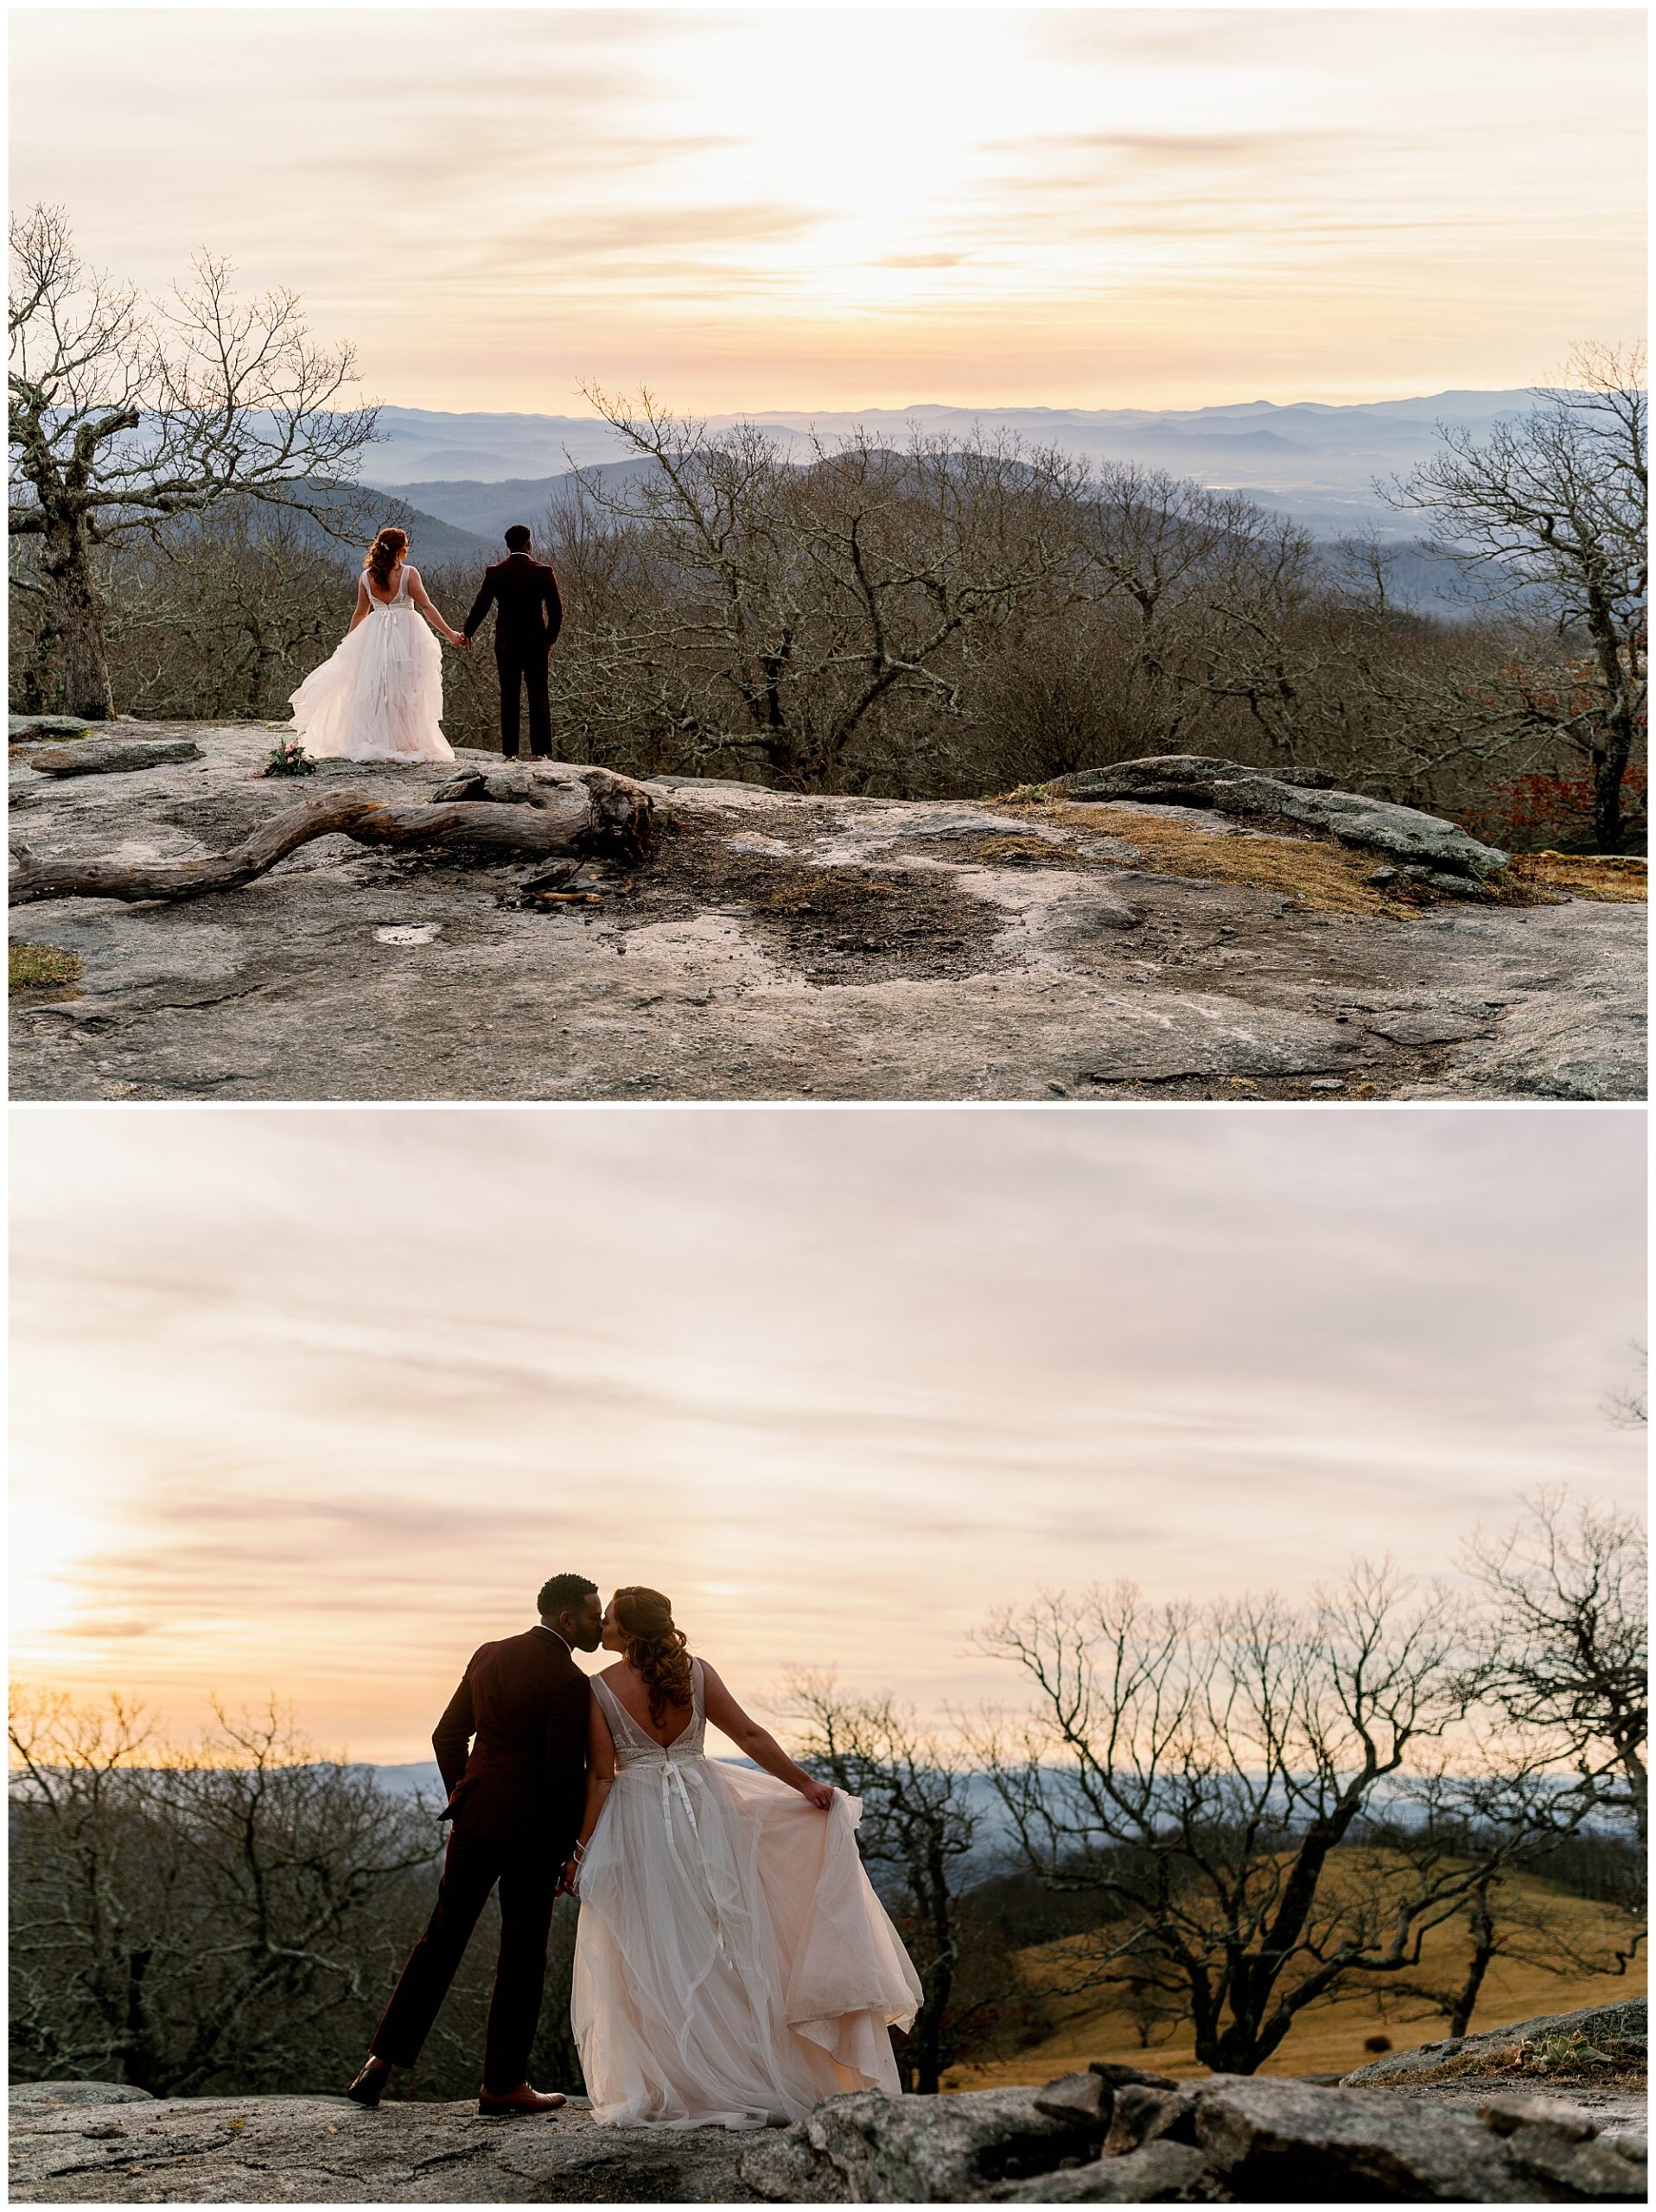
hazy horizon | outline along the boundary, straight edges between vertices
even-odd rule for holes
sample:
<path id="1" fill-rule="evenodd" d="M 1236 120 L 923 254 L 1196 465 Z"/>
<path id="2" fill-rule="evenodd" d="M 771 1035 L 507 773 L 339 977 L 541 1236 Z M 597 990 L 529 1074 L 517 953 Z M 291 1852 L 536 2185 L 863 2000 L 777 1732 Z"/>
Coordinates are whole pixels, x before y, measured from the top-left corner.
<path id="1" fill-rule="evenodd" d="M 891 1691 L 934 1716 L 1016 1688 L 970 1641 L 986 1613 L 1050 1586 L 1132 1577 L 1156 1599 L 1272 1586 L 1300 1598 L 1359 1553 L 1392 1553 L 1410 1573 L 1449 1573 L 1460 1539 L 1542 1481 L 1635 1508 L 1643 1448 L 1606 1410 L 1633 1377 L 1642 1299 L 1643 1115 L 1367 1108 L 1356 1118 L 1338 1109 L 940 1112 L 647 1109 L 129 1111 L 103 1119 L 96 1147 L 73 1109 L 13 1116 L 13 1676 L 85 1696 L 124 1688 L 193 1730 L 209 1696 L 290 1699 L 312 1738 L 364 1760 L 413 1761 L 475 1644 L 528 1625 L 539 1580 L 564 1568 L 666 1588 L 692 1640 L 756 1704 L 793 1665 L 836 1668 L 852 1689 Z"/>
<path id="2" fill-rule="evenodd" d="M 622 390 L 646 382 L 678 410 L 1201 406 L 1256 397 L 1341 404 L 1458 389 L 1513 389 L 1556 378 L 1576 340 L 1637 336 L 1644 292 L 1643 22 L 1635 10 L 130 10 L 59 7 L 13 12 L 13 198 L 61 201 L 87 257 L 153 288 L 178 275 L 201 245 L 232 258 L 246 287 L 295 286 L 321 336 L 357 341 L 367 395 L 436 410 L 573 411 L 583 377 Z M 73 168 L 66 172 L 60 118 L 71 86 L 77 119 Z"/>

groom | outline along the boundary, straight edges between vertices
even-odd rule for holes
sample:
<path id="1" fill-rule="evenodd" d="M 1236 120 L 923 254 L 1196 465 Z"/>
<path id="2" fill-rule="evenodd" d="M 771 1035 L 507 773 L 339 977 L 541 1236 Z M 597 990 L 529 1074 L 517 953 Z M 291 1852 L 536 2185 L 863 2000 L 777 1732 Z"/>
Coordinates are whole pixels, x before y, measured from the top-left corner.
<path id="1" fill-rule="evenodd" d="M 502 752 L 508 760 L 519 753 L 520 691 L 527 690 L 532 756 L 550 759 L 551 748 L 548 672 L 549 653 L 561 630 L 564 610 L 553 569 L 532 558 L 532 534 L 525 525 L 513 524 L 504 534 L 509 556 L 488 568 L 462 628 L 468 646 L 492 604 L 495 609 L 494 652 L 500 682 Z"/>
<path id="2" fill-rule="evenodd" d="M 538 1594 L 538 1624 L 523 1634 L 484 1645 L 474 1656 L 431 1739 L 449 1800 L 443 1817 L 452 1821 L 437 1899 L 426 1930 L 414 1948 L 371 2044 L 370 2056 L 345 2094 L 365 2107 L 377 2106 L 392 2066 L 414 2064 L 490 1892 L 499 1882 L 501 1923 L 500 1949 L 488 2016 L 480 2113 L 516 2117 L 551 2111 L 565 2102 L 563 2095 L 538 2094 L 526 2082 L 528 2059 L 540 2012 L 549 1928 L 559 1872 L 571 1853 L 583 1814 L 591 1691 L 572 1651 L 595 1651 L 602 1640 L 602 1605 L 595 1585 L 576 1574 L 551 1577 Z"/>

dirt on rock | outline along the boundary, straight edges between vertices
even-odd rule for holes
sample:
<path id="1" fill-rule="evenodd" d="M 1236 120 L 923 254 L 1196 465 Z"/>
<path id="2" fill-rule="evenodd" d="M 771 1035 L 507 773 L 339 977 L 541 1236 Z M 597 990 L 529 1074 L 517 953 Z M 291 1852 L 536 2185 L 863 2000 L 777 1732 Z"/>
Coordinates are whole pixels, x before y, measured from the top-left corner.
<path id="1" fill-rule="evenodd" d="M 13 935 L 82 963 L 73 995 L 13 999 L 12 1087 L 18 1098 L 464 1099 L 468 1098 L 946 1099 L 1539 1097 L 1585 1100 L 1643 1096 L 1644 923 L 1637 872 L 1542 868 L 1486 900 L 1443 899 L 1376 875 L 1369 857 L 1302 828 L 1278 834 L 1186 807 L 808 798 L 717 784 L 660 790 L 666 825 L 657 855 L 633 871 L 591 863 L 547 869 L 451 852 L 392 855 L 326 837 L 240 890 L 169 905 L 61 899 L 18 910 Z M 273 733 L 256 726 L 129 726 L 133 739 L 191 736 L 201 758 L 60 781 L 13 763 L 13 836 L 41 855 L 188 857 L 225 850 L 280 810 L 348 785 L 407 804 L 431 796 L 454 770 L 328 763 L 303 782 L 261 778 Z"/>

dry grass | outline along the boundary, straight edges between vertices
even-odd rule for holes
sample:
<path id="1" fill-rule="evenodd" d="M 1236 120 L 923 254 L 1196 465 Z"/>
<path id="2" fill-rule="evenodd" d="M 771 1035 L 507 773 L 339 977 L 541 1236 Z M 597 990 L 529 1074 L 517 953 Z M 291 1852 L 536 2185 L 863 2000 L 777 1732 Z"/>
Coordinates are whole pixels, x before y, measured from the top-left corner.
<path id="1" fill-rule="evenodd" d="M 1449 2082 L 1468 2078 L 1481 2081 L 1504 2075 L 1514 2085 L 1540 2090 L 1565 2082 L 1608 2088 L 1644 2088 L 1648 2071 L 1641 2044 L 1611 2040 L 1602 2047 L 1576 2032 L 1525 2043 L 1516 2042 L 1504 2049 L 1455 2054 L 1409 2078 L 1417 2082 Z"/>
<path id="2" fill-rule="evenodd" d="M 1111 867 L 1141 865 L 1155 873 L 1228 882 L 1277 893 L 1312 911 L 1347 915 L 1399 918 L 1418 911 L 1419 900 L 1391 896 L 1367 880 L 1379 861 L 1317 836 L 1296 837 L 1239 830 L 1216 832 L 1104 804 L 1001 801 L 1003 809 L 1013 817 L 1118 839 L 1141 856 L 1137 862 L 1100 858 L 1099 864 Z"/>
<path id="3" fill-rule="evenodd" d="M 40 1000 L 72 995 L 83 972 L 84 963 L 80 955 L 50 944 L 18 943 L 9 945 L 9 989 L 11 996 Z"/>
<path id="4" fill-rule="evenodd" d="M 1131 2022 L 1105 1990 L 1052 2000 L 1054 2028 L 1041 2043 L 1010 2058 L 953 2069 L 945 2085 L 953 2090 L 1045 2082 L 1099 2059 L 1137 2064 L 1180 2078 L 1205 2076 L 1188 2031 L 1145 2050 Z M 1448 2022 L 1418 2005 L 1401 2005 L 1379 1979 L 1347 1985 L 1347 1993 L 1304 2014 L 1263 2072 L 1281 2075 L 1347 2072 L 1377 2056 L 1364 2044 L 1378 2035 L 1402 2051 L 1444 2037 Z M 1491 1967 L 1470 2031 L 1475 2033 L 1543 2016 L 1634 1999 L 1646 1992 L 1641 1967 L 1625 1975 L 1569 1970 L 1556 1974 L 1520 1960 L 1498 1959 Z M 1583 1955 L 1602 1949 L 1607 1960 L 1624 1926 L 1610 1909 L 1537 1882 L 1525 1885 L 1557 1915 L 1572 1948 Z M 1464 1953 L 1464 1929 L 1453 1921 L 1427 1936 L 1417 1979 L 1435 1983 L 1458 1980 Z M 1086 1939 L 1071 1938 L 1020 1954 L 1020 1962 L 1030 1982 L 1050 1988 L 1073 1976 Z"/>
<path id="5" fill-rule="evenodd" d="M 1109 804 L 1038 800 L 1014 795 L 993 803 L 1013 817 L 1109 836 L 1133 848 L 1137 861 L 1070 853 L 1048 846 L 1043 857 L 1050 863 L 1074 865 L 1078 860 L 1105 867 L 1141 866 L 1155 873 L 1235 883 L 1280 894 L 1304 909 L 1328 913 L 1404 918 L 1442 903 L 1438 893 L 1424 887 L 1376 886 L 1369 880 L 1380 859 L 1312 832 L 1300 836 L 1241 830 L 1217 831 Z M 1552 903 L 1565 897 L 1637 904 L 1646 899 L 1646 863 L 1642 857 L 1580 855 L 1550 851 L 1517 855 L 1506 875 L 1489 887 L 1500 904 L 1520 906 Z M 1034 839 L 984 840 L 983 859 L 1036 864 L 1042 857 Z"/>
<path id="6" fill-rule="evenodd" d="M 1570 855 L 1551 851 L 1515 855 L 1511 871 L 1521 882 L 1587 899 L 1615 903 L 1645 903 L 1647 898 L 1647 863 L 1644 857 Z"/>

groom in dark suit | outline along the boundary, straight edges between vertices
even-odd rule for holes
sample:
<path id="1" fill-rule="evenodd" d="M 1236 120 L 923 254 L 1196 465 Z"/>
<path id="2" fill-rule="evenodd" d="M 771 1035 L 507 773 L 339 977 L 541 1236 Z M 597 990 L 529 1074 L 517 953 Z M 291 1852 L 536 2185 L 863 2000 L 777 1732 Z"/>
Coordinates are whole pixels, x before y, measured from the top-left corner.
<path id="1" fill-rule="evenodd" d="M 364 2106 L 377 2106 L 392 2066 L 414 2064 L 492 1889 L 500 1885 L 500 1944 L 488 2017 L 480 2113 L 512 2117 L 554 2110 L 565 2098 L 536 2092 L 526 2082 L 528 2059 L 540 2012 L 550 1922 L 560 1870 L 570 1856 L 583 1816 L 591 1691 L 572 1653 L 600 1647 L 602 1610 L 596 1586 L 578 1575 L 550 1578 L 538 1595 L 538 1625 L 476 1650 L 431 1739 L 449 1800 L 443 1818 L 452 1822 L 436 1903 L 425 1932 L 414 1948 L 372 2042 L 370 2056 L 345 2094 Z"/>
<path id="2" fill-rule="evenodd" d="M 532 558 L 532 534 L 525 525 L 514 524 L 504 532 L 509 556 L 487 569 L 462 628 L 468 644 L 492 605 L 495 609 L 494 651 L 500 682 L 502 750 L 506 758 L 516 758 L 519 751 L 520 692 L 527 690 L 531 755 L 550 759 L 551 750 L 548 671 L 549 653 L 562 628 L 563 609 L 557 580 L 551 567 Z"/>

